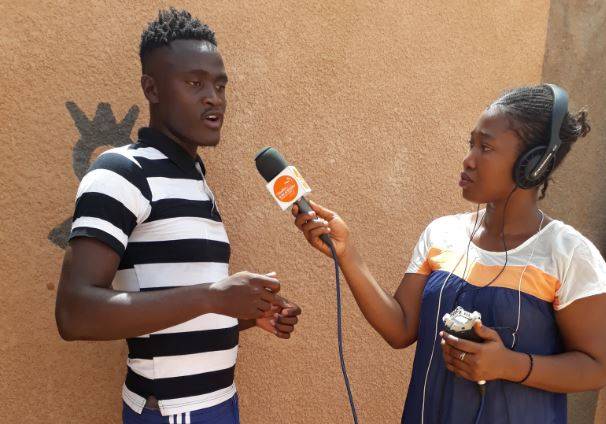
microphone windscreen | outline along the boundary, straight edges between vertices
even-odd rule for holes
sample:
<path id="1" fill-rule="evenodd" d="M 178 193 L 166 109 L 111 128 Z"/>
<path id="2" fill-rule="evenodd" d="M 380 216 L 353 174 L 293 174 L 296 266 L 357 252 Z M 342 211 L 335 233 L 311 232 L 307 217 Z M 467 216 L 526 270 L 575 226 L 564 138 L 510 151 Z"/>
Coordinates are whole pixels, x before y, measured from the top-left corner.
<path id="1" fill-rule="evenodd" d="M 289 165 L 282 155 L 278 151 L 272 147 L 265 147 L 259 151 L 255 157 L 255 162 L 257 169 L 266 181 L 269 182 L 274 179 L 277 175 Z"/>

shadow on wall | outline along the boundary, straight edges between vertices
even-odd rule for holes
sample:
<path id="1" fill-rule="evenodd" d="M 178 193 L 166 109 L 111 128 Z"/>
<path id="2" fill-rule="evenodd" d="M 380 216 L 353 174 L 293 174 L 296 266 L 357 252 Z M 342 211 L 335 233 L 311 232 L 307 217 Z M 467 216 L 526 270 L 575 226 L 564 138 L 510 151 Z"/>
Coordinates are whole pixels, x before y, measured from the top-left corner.
<path id="1" fill-rule="evenodd" d="M 116 119 L 109 103 L 99 103 L 94 117 L 91 121 L 74 101 L 67 101 L 65 105 L 71 116 L 80 134 L 80 138 L 75 145 L 72 152 L 72 169 L 80 181 L 90 166 L 93 158 L 93 154 L 99 147 L 118 147 L 133 143 L 130 137 L 131 132 L 139 114 L 139 108 L 134 104 L 119 124 Z M 50 231 L 47 238 L 60 248 L 65 249 L 73 218 L 69 217 Z"/>

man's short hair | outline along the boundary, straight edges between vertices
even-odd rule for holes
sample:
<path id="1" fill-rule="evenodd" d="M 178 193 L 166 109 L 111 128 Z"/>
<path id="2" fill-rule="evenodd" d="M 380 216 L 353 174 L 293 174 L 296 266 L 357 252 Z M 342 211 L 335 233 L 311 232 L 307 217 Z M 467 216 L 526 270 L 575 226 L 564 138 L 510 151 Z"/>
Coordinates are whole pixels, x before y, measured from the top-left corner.
<path id="1" fill-rule="evenodd" d="M 158 48 L 169 45 L 173 40 L 195 40 L 206 41 L 217 47 L 214 31 L 207 25 L 195 18 L 186 10 L 178 10 L 171 6 L 168 10 L 160 10 L 157 19 L 149 23 L 147 29 L 141 34 L 140 52 L 140 56 L 142 67 L 145 68 L 145 58 L 149 53 Z"/>

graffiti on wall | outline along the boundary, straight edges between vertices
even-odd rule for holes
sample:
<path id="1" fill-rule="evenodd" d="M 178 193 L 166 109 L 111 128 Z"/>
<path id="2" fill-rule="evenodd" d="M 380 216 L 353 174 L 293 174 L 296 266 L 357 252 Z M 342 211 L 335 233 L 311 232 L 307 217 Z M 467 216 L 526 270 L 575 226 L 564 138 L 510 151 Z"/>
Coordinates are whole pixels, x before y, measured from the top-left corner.
<path id="1" fill-rule="evenodd" d="M 118 123 L 109 103 L 99 103 L 93 118 L 89 119 L 79 106 L 74 101 L 68 101 L 65 105 L 73 120 L 80 136 L 72 151 L 72 169 L 78 180 L 82 179 L 94 159 L 93 154 L 101 148 L 106 147 L 110 148 L 122 146 L 133 142 L 130 137 L 131 132 L 139 114 L 139 107 L 134 105 L 130 108 L 122 120 Z M 52 229 L 48 235 L 48 239 L 53 243 L 63 249 L 66 247 L 72 221 L 71 216 Z"/>

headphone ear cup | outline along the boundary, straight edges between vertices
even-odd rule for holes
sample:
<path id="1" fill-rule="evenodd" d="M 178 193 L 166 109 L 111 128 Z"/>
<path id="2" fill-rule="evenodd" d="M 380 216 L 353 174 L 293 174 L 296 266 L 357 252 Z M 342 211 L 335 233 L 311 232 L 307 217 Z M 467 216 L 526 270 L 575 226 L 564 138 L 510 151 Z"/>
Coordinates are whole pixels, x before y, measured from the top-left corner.
<path id="1" fill-rule="evenodd" d="M 519 188 L 526 189 L 532 188 L 538 186 L 546 179 L 550 172 L 552 167 L 551 164 L 545 168 L 539 176 L 535 178 L 531 178 L 531 175 L 547 150 L 547 146 L 537 146 L 530 149 L 518 157 L 513 169 L 513 177 L 514 181 Z"/>

